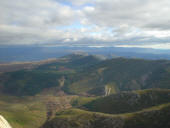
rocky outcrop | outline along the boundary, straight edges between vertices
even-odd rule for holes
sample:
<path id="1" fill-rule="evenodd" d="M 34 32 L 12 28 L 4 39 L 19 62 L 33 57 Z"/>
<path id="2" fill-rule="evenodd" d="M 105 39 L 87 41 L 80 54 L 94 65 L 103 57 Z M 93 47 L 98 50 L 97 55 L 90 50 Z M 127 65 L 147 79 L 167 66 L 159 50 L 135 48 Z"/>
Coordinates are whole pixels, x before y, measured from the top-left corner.
<path id="1" fill-rule="evenodd" d="M 10 125 L 4 117 L 0 115 L 0 128 L 12 128 Z"/>
<path id="2" fill-rule="evenodd" d="M 107 86 L 105 86 L 105 96 L 109 96 L 111 93 L 111 88 Z"/>

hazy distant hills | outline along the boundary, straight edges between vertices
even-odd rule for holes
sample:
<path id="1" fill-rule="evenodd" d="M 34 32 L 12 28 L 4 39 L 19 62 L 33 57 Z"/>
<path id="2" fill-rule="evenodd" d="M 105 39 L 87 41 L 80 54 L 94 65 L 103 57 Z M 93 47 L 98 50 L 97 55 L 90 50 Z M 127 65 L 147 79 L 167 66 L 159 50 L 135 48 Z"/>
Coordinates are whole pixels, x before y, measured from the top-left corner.
<path id="1" fill-rule="evenodd" d="M 154 49 L 140 48 L 131 48 L 111 47 L 92 47 L 74 46 L 70 47 L 62 46 L 57 46 L 59 47 L 53 46 L 49 47 L 45 46 L 44 47 L 40 46 L 21 46 L 15 45 L 17 46 L 0 46 L 0 62 L 4 62 L 23 61 L 37 61 L 46 59 L 51 58 L 61 57 L 67 55 L 74 53 L 86 53 L 96 55 L 96 54 L 105 56 L 110 58 L 117 57 L 135 58 L 152 59 L 170 59 L 170 54 L 169 50 Z"/>

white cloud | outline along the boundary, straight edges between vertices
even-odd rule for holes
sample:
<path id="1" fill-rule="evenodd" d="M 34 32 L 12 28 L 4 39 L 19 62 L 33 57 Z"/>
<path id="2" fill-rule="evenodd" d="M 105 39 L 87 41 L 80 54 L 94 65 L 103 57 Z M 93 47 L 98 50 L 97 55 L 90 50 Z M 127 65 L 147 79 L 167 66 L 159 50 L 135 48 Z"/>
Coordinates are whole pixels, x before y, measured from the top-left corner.
<path id="1" fill-rule="evenodd" d="M 170 18 L 169 14 L 170 8 L 170 1 L 168 0 L 162 0 L 164 1 L 156 0 L 108 0 L 96 0 L 95 5 L 95 11 L 89 15 L 89 22 L 92 22 L 99 25 L 110 26 L 114 26 L 112 27 L 118 26 L 123 24 L 127 24 L 130 26 L 149 28 L 160 29 L 170 29 L 170 28 L 167 27 L 170 27 Z"/>
<path id="2" fill-rule="evenodd" d="M 146 45 L 148 44 L 142 45 L 115 45 L 115 47 L 123 47 L 136 48 L 147 48 L 160 49 L 170 49 L 170 43 L 165 43 L 167 44 L 158 44 Z"/>
<path id="3" fill-rule="evenodd" d="M 0 1 L 0 11 L 3 12 L 0 16 L 1 16 L 0 23 L 9 24 L 16 24 L 22 26 L 38 27 L 42 27 L 50 25 L 67 25 L 75 20 L 74 18 L 76 14 L 76 13 L 73 9 L 68 6 L 65 6 L 51 0 L 26 0 L 28 1 L 22 0 L 12 0 L 14 1 L 8 0 L 4 0 L 6 1 Z"/>
<path id="4" fill-rule="evenodd" d="M 79 45 L 98 45 L 107 46 L 120 45 L 120 44 L 125 46 L 130 45 L 142 45 L 151 46 L 160 44 L 164 44 L 170 41 L 170 18 L 169 14 L 170 10 L 170 1 L 168 0 L 99 0 L 11 0 L 0 0 L 0 13 L 0 18 L 0 44 L 44 44 Z"/>

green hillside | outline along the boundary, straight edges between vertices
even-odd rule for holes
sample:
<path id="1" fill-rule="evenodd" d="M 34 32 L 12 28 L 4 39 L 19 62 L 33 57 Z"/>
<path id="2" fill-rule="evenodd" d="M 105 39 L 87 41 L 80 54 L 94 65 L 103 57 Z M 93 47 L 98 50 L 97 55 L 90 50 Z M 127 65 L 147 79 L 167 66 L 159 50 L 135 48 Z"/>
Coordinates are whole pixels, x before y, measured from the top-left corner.
<path id="1" fill-rule="evenodd" d="M 154 89 L 150 89 L 152 90 L 144 90 L 132 92 L 124 92 L 117 94 L 112 95 L 105 97 L 98 98 L 95 100 L 90 101 L 92 102 L 88 102 L 88 103 L 83 105 L 84 108 L 90 111 L 107 113 L 114 114 L 124 113 L 133 112 L 145 109 L 146 108 L 170 102 L 170 90 Z"/>
<path id="2" fill-rule="evenodd" d="M 170 61 L 164 60 L 155 61 L 151 60 L 133 59 L 118 58 L 112 59 L 104 60 L 97 56 L 77 55 L 71 55 L 49 61 L 39 62 L 34 63 L 34 67 L 30 65 L 32 64 L 24 65 L 20 68 L 18 68 L 13 71 L 13 66 L 7 65 L 11 68 L 0 74 L 0 115 L 3 115 L 12 126 L 14 128 L 38 128 L 42 125 L 42 128 L 144 128 L 142 127 L 151 128 L 169 128 L 170 116 Z"/>
<path id="3" fill-rule="evenodd" d="M 52 73 L 40 71 L 28 71 L 20 70 L 22 71 L 18 71 L 9 73 L 5 73 L 1 78 L 3 82 L 0 83 L 4 85 L 3 89 L 2 87 L 4 93 L 7 93 L 13 95 L 34 95 L 38 93 L 44 89 L 44 88 L 48 88 L 56 86 L 59 86 L 59 82 L 58 80 L 62 77 L 61 75 L 56 73 Z"/>
<path id="4" fill-rule="evenodd" d="M 149 128 L 169 128 L 170 126 L 170 104 L 165 104 L 153 108 L 149 108 L 135 113 L 127 114 L 115 115 L 99 113 L 90 112 L 77 109 L 73 109 L 60 112 L 56 113 L 56 117 L 49 121 L 45 123 L 42 127 L 43 128 L 91 128 L 144 128 L 142 127 Z"/>
<path id="5" fill-rule="evenodd" d="M 84 55 L 74 54 L 70 54 L 72 55 L 65 56 L 59 59 L 59 61 L 43 65 L 40 66 L 36 69 L 45 70 L 55 70 L 59 71 L 57 70 L 62 70 L 62 67 L 64 70 L 64 67 L 66 71 L 67 70 L 71 69 L 76 71 L 83 70 L 85 68 L 87 68 L 93 65 L 97 64 L 103 60 L 104 59 L 91 55 Z"/>
<path id="6" fill-rule="evenodd" d="M 104 95 L 106 94 L 106 90 L 110 90 L 110 94 L 119 93 L 117 92 L 123 91 L 127 91 L 144 89 L 153 88 L 165 88 L 170 89 L 170 83 L 169 79 L 170 75 L 170 61 L 163 60 L 161 61 L 151 61 L 149 60 L 133 59 L 117 58 L 115 59 L 107 60 L 103 61 L 100 63 L 92 66 L 86 70 L 77 74 L 74 75 L 69 83 L 65 85 L 65 91 L 75 94 L 92 95 Z"/>
<path id="7" fill-rule="evenodd" d="M 143 90 L 131 92 L 123 92 L 119 94 L 116 94 L 105 97 L 76 97 L 72 101 L 72 105 L 80 109 L 75 108 L 69 109 L 62 111 L 57 112 L 55 117 L 44 124 L 41 128 L 75 128 L 144 128 L 142 127 L 149 128 L 169 128 L 170 124 L 170 90 L 156 89 L 152 89 L 148 90 Z"/>
<path id="8" fill-rule="evenodd" d="M 69 94 L 87 95 L 91 96 L 92 95 L 97 96 L 114 94 L 118 93 L 122 91 L 128 91 L 144 89 L 153 88 L 161 88 L 170 89 L 170 61 L 163 60 L 157 61 L 146 60 L 136 59 L 131 59 L 119 58 L 108 60 L 103 60 L 98 57 L 94 56 L 80 55 L 76 55 L 72 55 L 66 56 L 57 60 L 44 63 L 31 69 L 15 71 L 13 72 L 8 72 L 1 74 L 0 81 L 0 85 L 1 91 L 13 95 L 34 95 L 42 91 L 47 88 L 56 87 L 60 88 Z M 61 80 L 64 81 L 61 88 Z"/>
<path id="9" fill-rule="evenodd" d="M 125 123 L 123 128 L 169 128 L 170 126 L 170 104 L 162 104 L 164 105 L 157 106 L 144 111 L 129 115 L 127 119 L 126 117 Z"/>
<path id="10" fill-rule="evenodd" d="M 104 128 L 102 127 L 108 128 L 112 127 L 114 128 L 113 125 L 116 125 L 121 127 L 123 124 L 123 119 L 122 121 L 121 117 L 115 117 L 111 115 L 108 115 L 100 113 L 95 113 L 82 110 L 78 109 L 71 109 L 69 110 L 68 110 L 56 113 L 56 117 L 49 121 L 45 123 L 42 127 L 43 128 Z M 114 122 L 110 122 L 114 120 Z"/>
<path id="11" fill-rule="evenodd" d="M 70 55 L 62 58 L 54 62 L 53 61 L 48 63 L 46 63 L 30 70 L 21 70 L 12 72 L 8 72 L 1 74 L 0 81 L 0 86 L 1 90 L 0 91 L 7 94 L 20 96 L 27 95 L 34 95 L 39 93 L 42 91 L 47 88 L 63 86 L 60 81 L 62 80 L 64 85 L 64 83 L 66 80 L 70 81 L 67 76 L 71 76 L 80 70 L 84 70 L 83 69 L 95 64 L 100 63 L 98 62 L 102 61 L 94 56 L 72 55 Z"/>
<path id="12" fill-rule="evenodd" d="M 3 95 L 1 93 L 0 98 L 0 115 L 2 115 L 9 123 L 13 128 L 37 128 L 39 127 L 45 122 L 46 118 L 46 107 L 44 103 L 41 99 L 34 97 L 22 97 L 24 98 L 11 96 Z"/>
<path id="13" fill-rule="evenodd" d="M 71 108 L 70 101 L 76 97 L 74 96 L 65 96 L 67 95 L 61 96 L 55 96 L 49 92 L 48 91 L 48 95 L 40 94 L 39 94 L 36 96 L 27 96 L 21 97 L 11 96 L 3 94 L 0 94 L 0 115 L 2 115 L 9 123 L 12 127 L 13 128 L 38 128 L 44 124 L 44 122 L 50 119 L 54 116 L 57 111 L 59 111 Z"/>

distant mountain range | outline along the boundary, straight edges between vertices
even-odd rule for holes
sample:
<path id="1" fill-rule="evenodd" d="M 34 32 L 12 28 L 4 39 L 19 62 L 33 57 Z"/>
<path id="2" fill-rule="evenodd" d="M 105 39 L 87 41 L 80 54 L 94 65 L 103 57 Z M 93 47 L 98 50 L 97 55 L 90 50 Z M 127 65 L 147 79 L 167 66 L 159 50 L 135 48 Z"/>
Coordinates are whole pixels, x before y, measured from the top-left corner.
<path id="1" fill-rule="evenodd" d="M 62 57 L 62 56 L 74 53 L 85 53 L 93 55 L 102 55 L 109 58 L 119 57 L 134 58 L 153 59 L 170 59 L 170 51 L 168 50 L 155 49 L 139 48 L 132 48 L 112 47 L 85 47 L 81 46 L 79 47 L 73 46 L 75 47 L 63 46 L 57 46 L 59 47 L 53 46 L 49 47 L 45 46 L 44 47 L 40 46 L 20 46 L 16 45 L 18 46 L 0 46 L 0 63 L 4 62 L 21 61 L 37 61 L 51 58 Z"/>

